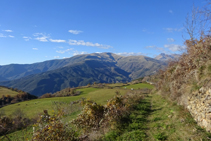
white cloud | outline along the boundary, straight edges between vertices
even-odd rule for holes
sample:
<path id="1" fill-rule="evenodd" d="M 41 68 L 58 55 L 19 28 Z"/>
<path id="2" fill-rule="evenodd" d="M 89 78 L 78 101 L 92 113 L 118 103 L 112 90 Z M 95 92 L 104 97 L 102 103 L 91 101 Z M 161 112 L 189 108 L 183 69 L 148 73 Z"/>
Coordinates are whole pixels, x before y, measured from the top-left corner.
<path id="1" fill-rule="evenodd" d="M 48 42 L 48 40 L 47 40 L 49 37 L 49 35 L 45 35 L 44 33 L 36 33 L 32 35 L 36 37 L 35 40 L 37 40 L 43 42 Z"/>
<path id="2" fill-rule="evenodd" d="M 34 50 L 38 50 L 38 48 L 31 48 Z"/>
<path id="3" fill-rule="evenodd" d="M 146 46 L 146 48 L 153 48 L 157 46 L 152 45 L 154 46 Z"/>
<path id="4" fill-rule="evenodd" d="M 180 51 L 185 49 L 185 46 L 182 46 L 174 44 L 167 44 L 163 46 L 166 48 L 167 48 L 172 51 Z"/>
<path id="5" fill-rule="evenodd" d="M 0 37 L 6 37 L 4 34 L 0 33 Z"/>
<path id="6" fill-rule="evenodd" d="M 70 48 L 66 50 L 60 50 L 55 52 L 59 53 L 64 54 L 62 53 L 68 52 L 74 49 L 75 48 Z"/>
<path id="7" fill-rule="evenodd" d="M 14 36 L 10 35 L 7 36 L 1 33 L 0 32 L 0 37 L 7 37 L 14 38 Z"/>
<path id="8" fill-rule="evenodd" d="M 167 38 L 167 41 L 169 42 L 173 42 L 176 41 L 172 38 Z"/>
<path id="9" fill-rule="evenodd" d="M 29 37 L 23 36 L 23 37 L 25 41 L 28 41 L 33 38 Z"/>
<path id="10" fill-rule="evenodd" d="M 55 59 L 60 58 L 59 56 L 54 56 Z"/>
<path id="11" fill-rule="evenodd" d="M 1 31 L 10 32 L 14 32 L 11 30 L 3 30 Z"/>
<path id="12" fill-rule="evenodd" d="M 175 31 L 179 32 L 183 30 L 183 28 L 162 28 L 165 30 L 169 32 L 171 32 Z"/>
<path id="13" fill-rule="evenodd" d="M 57 39 L 53 40 L 54 39 L 48 39 L 52 42 L 58 42 L 56 43 L 66 42 L 66 40 Z"/>
<path id="14" fill-rule="evenodd" d="M 74 52 L 73 55 L 75 55 L 86 54 L 88 53 L 84 51 L 80 52 L 76 50 L 77 51 L 72 51 Z"/>
<path id="15" fill-rule="evenodd" d="M 79 41 L 75 40 L 71 40 L 70 38 L 69 43 L 69 45 L 78 45 L 89 46 L 96 47 L 104 49 L 114 48 L 112 46 L 100 44 L 99 43 L 85 42 L 82 40 L 77 40 Z"/>
<path id="16" fill-rule="evenodd" d="M 140 52 L 134 53 L 136 52 L 124 52 L 120 53 L 115 53 L 122 56 L 143 56 L 144 54 Z"/>
<path id="17" fill-rule="evenodd" d="M 9 36 L 8 37 L 13 38 L 15 37 L 11 35 L 7 35 Z"/>
<path id="18" fill-rule="evenodd" d="M 83 32 L 84 31 L 76 30 L 69 30 L 68 32 L 72 33 L 73 34 L 79 34 Z"/>
<path id="19" fill-rule="evenodd" d="M 169 10 L 169 13 L 173 13 L 173 11 L 171 10 Z"/>

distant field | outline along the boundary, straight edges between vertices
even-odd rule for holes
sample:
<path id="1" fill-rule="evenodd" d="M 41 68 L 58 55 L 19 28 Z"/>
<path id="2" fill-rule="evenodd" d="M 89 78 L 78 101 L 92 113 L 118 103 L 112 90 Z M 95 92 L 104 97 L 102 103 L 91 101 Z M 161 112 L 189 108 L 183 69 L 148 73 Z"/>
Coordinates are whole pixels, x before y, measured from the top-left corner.
<path id="1" fill-rule="evenodd" d="M 38 99 L 27 101 L 22 102 L 6 106 L 0 109 L 5 111 L 6 115 L 10 115 L 11 114 L 18 108 L 22 109 L 26 114 L 27 116 L 32 117 L 38 114 L 43 112 L 43 110 L 48 110 L 51 115 L 53 109 L 52 106 L 52 102 L 55 101 L 65 102 L 69 102 L 73 101 L 78 100 L 83 97 L 86 97 L 83 95 L 85 95 L 92 91 L 99 90 L 96 88 L 84 88 L 79 90 L 83 93 L 82 94 L 78 96 L 62 97 L 58 97 L 48 98 Z"/>
<path id="2" fill-rule="evenodd" d="M 96 102 L 101 104 L 105 104 L 107 100 L 111 99 L 116 93 L 114 92 L 118 91 L 122 94 L 124 95 L 128 90 L 129 89 L 133 88 L 134 89 L 143 88 L 147 88 L 152 89 L 153 87 L 152 85 L 144 83 L 140 83 L 140 84 L 129 85 L 127 86 L 122 86 L 122 88 L 125 88 L 126 87 L 126 89 L 104 89 L 94 88 L 90 87 L 90 88 L 77 89 L 77 91 L 81 91 L 81 94 L 77 96 L 61 97 L 45 98 L 41 99 L 37 99 L 31 100 L 9 105 L 2 108 L 0 110 L 4 110 L 6 114 L 6 115 L 10 115 L 18 108 L 22 109 L 26 114 L 27 116 L 32 117 L 38 114 L 43 112 L 43 110 L 48 110 L 49 112 L 49 114 L 51 114 L 53 109 L 52 104 L 53 101 L 57 101 L 69 103 L 72 101 L 74 101 L 78 100 L 82 98 L 85 98 L 96 101 Z"/>
<path id="3" fill-rule="evenodd" d="M 84 97 L 89 99 L 92 100 L 93 100 L 98 103 L 102 104 L 106 104 L 107 100 L 111 99 L 116 93 L 114 92 L 119 91 L 122 95 L 126 94 L 127 90 L 121 89 L 100 89 L 89 93 L 88 95 L 84 96 Z"/>
<path id="4" fill-rule="evenodd" d="M 115 94 L 115 91 L 118 89 L 107 89 L 89 88 L 85 88 L 83 89 L 79 89 L 77 90 L 81 91 L 81 95 L 77 96 L 61 97 L 46 98 L 42 99 L 38 99 L 27 101 L 22 102 L 6 106 L 0 109 L 5 111 L 6 115 L 10 115 L 11 114 L 18 108 L 22 109 L 26 114 L 27 116 L 32 117 L 38 114 L 43 112 L 43 110 L 48 110 L 49 112 L 49 114 L 51 114 L 53 109 L 52 104 L 53 101 L 68 102 L 75 101 L 81 99 L 82 97 L 85 98 L 96 101 L 96 102 L 101 104 L 105 104 L 108 99 L 112 98 Z M 121 94 L 125 94 L 126 92 L 126 90 L 122 89 L 117 90 L 120 91 Z"/>
<path id="5" fill-rule="evenodd" d="M 123 83 L 116 83 L 114 84 L 107 84 L 106 86 L 114 87 L 123 86 L 125 84 Z"/>
<path id="6" fill-rule="evenodd" d="M 3 95 L 7 96 L 6 95 L 14 96 L 18 94 L 18 92 L 10 90 L 10 89 L 2 87 L 0 87 L 0 99 L 2 96 Z"/>
<path id="7" fill-rule="evenodd" d="M 146 83 L 139 83 L 137 84 L 130 85 L 126 86 L 123 86 L 120 88 L 125 88 L 126 87 L 126 89 L 131 89 L 131 88 L 135 89 L 139 89 L 140 88 L 141 89 L 146 88 L 150 89 L 154 88 L 154 86 Z"/>

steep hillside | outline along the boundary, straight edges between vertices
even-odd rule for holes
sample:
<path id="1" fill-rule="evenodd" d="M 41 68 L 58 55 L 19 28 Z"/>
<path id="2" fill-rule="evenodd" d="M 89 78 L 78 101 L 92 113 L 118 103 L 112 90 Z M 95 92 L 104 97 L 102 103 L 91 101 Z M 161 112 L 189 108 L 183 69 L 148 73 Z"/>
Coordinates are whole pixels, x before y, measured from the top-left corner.
<path id="1" fill-rule="evenodd" d="M 153 74 L 157 71 L 161 69 L 165 68 L 166 64 L 166 63 L 149 57 L 143 56 L 130 56 L 126 57 L 123 57 L 117 61 L 117 66 L 126 71 L 130 73 L 130 77 L 133 79 L 136 79 L 144 76 Z"/>
<path id="2" fill-rule="evenodd" d="M 45 93 L 52 93 L 68 87 L 73 87 L 86 85 L 89 83 L 97 82 L 98 83 L 110 83 L 118 81 L 130 81 L 129 74 L 129 73 L 115 66 L 115 63 L 109 62 L 105 62 L 93 60 L 86 60 L 86 61 L 72 65 L 69 65 L 65 67 L 51 71 L 45 72 L 44 73 L 31 75 L 23 78 L 11 81 L 5 82 L 0 82 L 0 85 L 8 86 L 20 89 L 35 95 L 39 96 Z"/>
<path id="3" fill-rule="evenodd" d="M 87 54 L 74 56 L 70 58 L 57 60 L 52 60 L 39 63 L 29 64 L 12 64 L 8 65 L 0 66 L 0 81 L 4 81 L 17 79 L 34 74 L 37 74 L 57 69 L 77 63 L 81 62 L 85 60 L 94 60 L 101 61 L 114 62 L 122 69 L 132 74 L 130 75 L 132 79 L 133 79 L 147 75 L 151 74 L 155 71 L 163 67 L 164 63 L 148 57 L 140 56 L 130 56 L 126 57 L 118 55 L 111 53 L 93 53 L 91 54 Z"/>
<path id="4" fill-rule="evenodd" d="M 187 40 L 186 43 L 187 48 L 187 52 L 182 55 L 178 61 L 171 62 L 165 71 L 161 71 L 158 77 L 157 89 L 159 90 L 159 93 L 166 97 L 183 105 L 187 108 L 193 117 L 200 126 L 204 128 L 208 131 L 211 131 L 211 120 L 210 122 L 211 116 L 210 112 L 211 92 L 210 88 L 211 84 L 211 76 L 210 78 L 211 70 L 211 50 L 210 46 L 211 42 L 211 37 L 209 36 L 207 37 L 203 37 L 199 40 Z"/>
<path id="5" fill-rule="evenodd" d="M 53 70 L 66 66 L 71 65 L 75 63 L 78 63 L 85 60 L 91 60 L 89 59 L 103 61 L 108 61 L 112 62 L 115 61 L 114 57 L 112 56 L 117 56 L 116 58 L 121 57 L 110 53 L 104 53 L 98 54 L 100 53 L 93 53 L 95 54 L 90 54 L 80 55 L 74 56 L 70 58 L 57 60 L 52 60 L 38 63 L 30 64 L 12 64 L 8 65 L 0 66 L 0 81 L 11 80 L 17 79 L 23 77 L 33 74 L 36 74 L 48 71 Z"/>
<path id="6" fill-rule="evenodd" d="M 95 82 L 108 83 L 123 81 L 123 82 L 127 81 L 155 73 L 157 70 L 162 69 L 166 66 L 166 63 L 155 59 L 143 56 L 130 56 L 126 57 L 110 53 L 94 53 L 92 54 L 78 55 L 67 59 L 55 60 L 32 64 L 26 65 L 13 64 L 0 67 L 0 80 L 11 80 L 9 81 L 4 81 L 0 82 L 0 85 L 16 88 L 20 89 L 35 95 L 39 96 L 45 93 L 52 93 L 68 87 L 73 87 L 85 85 Z"/>

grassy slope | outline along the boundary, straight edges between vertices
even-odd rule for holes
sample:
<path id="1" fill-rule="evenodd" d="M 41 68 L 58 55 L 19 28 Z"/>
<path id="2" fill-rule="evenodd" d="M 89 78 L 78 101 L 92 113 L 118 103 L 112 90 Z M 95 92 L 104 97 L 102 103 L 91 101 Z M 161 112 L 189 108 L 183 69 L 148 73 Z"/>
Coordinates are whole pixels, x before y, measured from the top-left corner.
<path id="1" fill-rule="evenodd" d="M 210 134 L 207 133 L 196 124 L 193 119 L 188 112 L 181 107 L 171 102 L 164 99 L 159 95 L 155 94 L 150 94 L 145 97 L 129 117 L 131 122 L 125 125 L 121 126 L 113 131 L 109 132 L 104 140 L 116 140 L 120 141 L 125 140 L 132 140 L 137 141 L 135 140 L 152 141 L 164 140 L 171 141 L 204 141 L 208 140 L 208 136 L 210 139 Z"/>
<path id="2" fill-rule="evenodd" d="M 207 140 L 207 136 L 208 136 L 202 129 L 198 127 L 189 113 L 184 109 L 180 106 L 176 105 L 176 104 L 171 102 L 164 99 L 159 95 L 149 95 L 151 96 L 147 99 L 151 101 L 151 108 L 152 114 L 149 115 L 148 120 L 148 127 L 146 131 L 148 138 L 145 140 L 149 140 L 156 141 L 157 136 L 162 136 L 167 138 L 167 140 L 172 141 L 185 141 L 189 140 L 194 141 Z"/>
<path id="3" fill-rule="evenodd" d="M 188 113 L 188 112 L 183 109 L 179 106 L 162 98 L 160 95 L 153 94 L 149 94 L 140 104 L 139 108 L 136 109 L 130 117 L 135 123 L 133 122 L 126 126 L 127 129 L 121 129 L 124 133 L 120 136 L 125 138 L 125 135 L 138 131 L 145 141 L 156 141 L 159 139 L 165 139 L 169 141 L 184 141 L 191 140 L 195 141 L 206 140 L 208 135 L 200 128 L 196 124 L 192 118 Z M 120 90 L 123 95 L 127 90 L 121 89 L 105 89 L 87 88 L 84 89 L 80 89 L 82 92 L 80 97 L 86 97 L 95 100 L 100 103 L 103 104 L 114 95 L 116 90 Z M 17 139 L 16 136 L 25 136 L 26 131 L 21 130 L 15 132 L 8 135 L 12 139 Z M 75 97 L 68 97 L 56 98 L 65 101 L 70 101 L 70 99 L 75 99 L 79 98 L 79 96 Z M 43 99 L 43 102 L 52 99 L 57 99 L 55 98 L 49 98 L 47 99 Z M 140 84 L 139 85 L 135 84 L 136 85 L 130 85 L 130 87 L 139 86 L 144 86 Z M 150 86 L 149 85 L 145 85 L 145 88 Z M 28 130 L 32 130 L 29 127 Z M 8 107 L 10 106 L 5 106 Z"/>
<path id="4" fill-rule="evenodd" d="M 10 90 L 10 89 L 4 87 L 0 87 L 0 97 L 2 97 L 2 95 L 6 95 L 4 96 L 8 95 L 12 96 L 12 97 L 18 94 L 18 92 Z"/>
<path id="5" fill-rule="evenodd" d="M 137 84 L 129 85 L 127 86 L 122 86 L 122 88 L 125 88 L 126 87 L 126 89 L 131 89 L 131 88 L 135 89 L 139 89 L 140 88 L 141 89 L 146 88 L 151 89 L 155 86 L 150 85 L 146 83 L 139 83 Z"/>
<path id="6" fill-rule="evenodd" d="M 80 99 L 82 97 L 90 99 L 102 104 L 105 104 L 108 99 L 112 98 L 115 94 L 116 91 L 118 91 L 122 94 L 124 94 L 129 90 L 121 89 L 99 89 L 90 87 L 90 88 L 77 89 L 77 91 L 81 91 L 81 93 L 79 96 L 63 97 L 47 98 L 43 99 L 39 99 L 28 101 L 23 102 L 16 104 L 11 105 L 3 107 L 2 109 L 4 109 L 6 114 L 9 115 L 18 108 L 20 108 L 25 112 L 26 112 L 29 117 L 32 117 L 38 113 L 40 113 L 44 110 L 42 109 L 49 109 L 49 113 L 51 114 L 52 109 L 53 111 L 52 105 L 52 101 L 68 102 Z M 21 141 L 22 136 L 23 137 L 26 139 L 27 137 L 31 137 L 32 128 L 30 126 L 29 128 L 21 130 L 8 134 L 8 138 L 9 136 L 11 140 L 17 140 L 17 136 Z M 67 121 L 68 119 L 68 121 L 76 117 L 80 112 L 76 112 L 72 114 L 64 119 L 62 120 Z M 150 87 L 152 86 L 148 84 L 139 84 L 139 86 L 140 86 L 144 85 L 145 87 L 143 88 Z M 2 138 L 0 138 L 1 139 L 6 140 L 8 139 Z M 135 85 L 130 85 L 133 86 Z M 38 104 L 33 104 L 36 103 Z M 20 104 L 19 106 L 17 105 Z M 27 107 L 26 105 L 27 103 Z"/>
<path id="7" fill-rule="evenodd" d="M 107 100 L 111 98 L 115 95 L 115 91 L 117 90 L 120 91 L 121 94 L 125 94 L 127 91 L 128 90 L 118 89 L 99 89 L 90 87 L 90 88 L 79 89 L 77 90 L 81 91 L 81 95 L 77 96 L 63 97 L 58 97 L 50 98 L 38 99 L 27 101 L 22 102 L 6 106 L 0 109 L 5 111 L 6 115 L 10 115 L 11 114 L 18 108 L 22 109 L 24 113 L 26 113 L 27 116 L 32 117 L 38 114 L 38 113 L 42 113 L 45 109 L 49 111 L 49 114 L 51 114 L 53 109 L 52 104 L 53 101 L 67 102 L 68 103 L 72 101 L 78 100 L 82 98 L 82 97 L 96 101 L 98 103 L 105 104 Z"/>

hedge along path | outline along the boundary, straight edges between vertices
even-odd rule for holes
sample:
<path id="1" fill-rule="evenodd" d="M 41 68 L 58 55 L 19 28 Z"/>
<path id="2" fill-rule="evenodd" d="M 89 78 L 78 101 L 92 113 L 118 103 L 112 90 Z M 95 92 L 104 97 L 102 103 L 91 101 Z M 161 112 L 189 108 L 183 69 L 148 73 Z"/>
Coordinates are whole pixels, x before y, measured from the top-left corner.
<path id="1" fill-rule="evenodd" d="M 193 119 L 187 110 L 186 110 L 181 106 L 176 105 L 178 104 L 169 101 L 161 97 L 160 95 L 156 94 L 150 94 L 146 97 L 145 97 L 147 101 L 151 101 L 151 108 L 150 113 L 147 120 L 147 127 L 145 131 L 146 135 L 146 141 L 150 140 L 151 141 L 163 140 L 174 141 L 205 141 L 210 140 L 211 135 L 204 130 L 199 127 Z"/>

